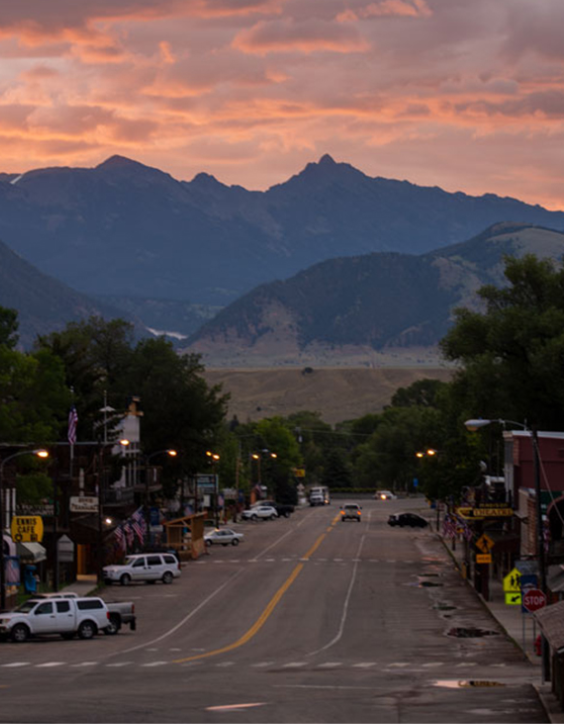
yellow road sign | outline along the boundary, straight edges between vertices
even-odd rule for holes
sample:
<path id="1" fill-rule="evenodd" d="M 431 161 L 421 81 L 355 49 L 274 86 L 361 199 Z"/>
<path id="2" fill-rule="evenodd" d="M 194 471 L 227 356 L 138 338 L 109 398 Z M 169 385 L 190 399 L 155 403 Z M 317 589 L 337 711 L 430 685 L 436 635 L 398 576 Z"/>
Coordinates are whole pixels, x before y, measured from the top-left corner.
<path id="1" fill-rule="evenodd" d="M 41 516 L 13 516 L 11 523 L 11 535 L 14 542 L 42 542 L 44 529 L 42 517 Z"/>
<path id="2" fill-rule="evenodd" d="M 508 575 L 504 577 L 503 582 L 503 589 L 505 593 L 514 592 L 519 592 L 520 594 L 521 588 L 520 580 L 521 578 L 521 573 L 515 567 Z"/>
<path id="3" fill-rule="evenodd" d="M 479 564 L 489 564 L 492 562 L 492 558 L 491 554 L 477 554 L 476 557 L 476 563 Z"/>
<path id="4" fill-rule="evenodd" d="M 505 603 L 508 605 L 521 605 L 522 601 L 522 596 L 520 592 L 519 593 L 505 592 Z"/>
<path id="5" fill-rule="evenodd" d="M 494 541 L 486 534 L 483 534 L 476 542 L 475 546 L 485 554 L 490 552 L 494 545 Z"/>
<path id="6" fill-rule="evenodd" d="M 513 509 L 508 507 L 487 508 L 471 507 L 461 507 L 456 509 L 456 512 L 463 518 L 472 520 L 488 518 L 505 517 L 509 517 L 513 515 Z"/>

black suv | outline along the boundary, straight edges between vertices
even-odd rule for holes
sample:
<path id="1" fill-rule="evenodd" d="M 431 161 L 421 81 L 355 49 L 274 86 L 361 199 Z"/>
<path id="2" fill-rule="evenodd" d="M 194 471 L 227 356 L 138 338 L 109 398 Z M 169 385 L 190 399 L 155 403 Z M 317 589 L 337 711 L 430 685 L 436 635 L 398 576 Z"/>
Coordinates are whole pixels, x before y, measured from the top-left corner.
<path id="1" fill-rule="evenodd" d="M 394 514 L 389 516 L 388 523 L 392 527 L 396 526 L 403 527 L 407 526 L 412 527 L 419 527 L 423 528 L 428 526 L 427 520 L 417 514 L 411 513 L 401 513 L 399 514 Z"/>

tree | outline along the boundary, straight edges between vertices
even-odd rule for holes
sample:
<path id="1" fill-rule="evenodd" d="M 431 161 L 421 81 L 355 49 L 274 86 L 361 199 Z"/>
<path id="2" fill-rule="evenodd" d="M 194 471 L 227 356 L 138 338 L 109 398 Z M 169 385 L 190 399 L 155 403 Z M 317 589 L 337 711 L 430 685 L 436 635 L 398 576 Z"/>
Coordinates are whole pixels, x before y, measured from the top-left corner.
<path id="1" fill-rule="evenodd" d="M 12 349 L 16 346 L 19 338 L 17 334 L 18 326 L 18 314 L 15 309 L 0 307 L 0 345 Z"/>
<path id="2" fill-rule="evenodd" d="M 321 484 L 331 489 L 342 488 L 349 488 L 353 487 L 353 476 L 350 464 L 345 453 L 342 450 L 334 449 L 328 455 Z"/>
<path id="3" fill-rule="evenodd" d="M 564 378 L 562 374 L 564 363 L 564 270 L 561 264 L 527 255 L 521 259 L 505 257 L 505 274 L 509 285 L 501 289 L 490 286 L 481 287 L 479 294 L 485 305 L 485 312 L 456 309 L 456 323 L 441 342 L 441 347 L 446 358 L 462 365 L 454 379 L 457 396 L 463 408 L 472 416 L 512 419 L 554 430 L 564 430 Z"/>

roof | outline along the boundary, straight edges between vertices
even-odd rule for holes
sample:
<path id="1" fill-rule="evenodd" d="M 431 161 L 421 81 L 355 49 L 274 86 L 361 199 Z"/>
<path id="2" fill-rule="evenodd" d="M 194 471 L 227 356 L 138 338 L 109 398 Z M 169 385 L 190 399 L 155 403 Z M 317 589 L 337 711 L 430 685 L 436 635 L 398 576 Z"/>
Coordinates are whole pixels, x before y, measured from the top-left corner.
<path id="1" fill-rule="evenodd" d="M 544 635 L 553 649 L 558 650 L 564 647 L 564 601 L 548 606 L 534 613 L 535 618 L 539 624 Z"/>

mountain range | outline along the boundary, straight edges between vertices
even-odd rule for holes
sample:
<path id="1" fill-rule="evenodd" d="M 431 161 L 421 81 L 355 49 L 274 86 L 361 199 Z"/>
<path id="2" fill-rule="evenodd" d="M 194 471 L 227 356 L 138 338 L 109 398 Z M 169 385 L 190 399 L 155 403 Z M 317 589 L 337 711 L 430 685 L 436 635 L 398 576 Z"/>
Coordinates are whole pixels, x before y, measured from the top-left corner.
<path id="1" fill-rule="evenodd" d="M 387 252 L 329 260 L 313 266 L 287 280 L 262 285 L 221 311 L 187 340 L 186 350 L 200 353 L 213 365 L 244 358 L 286 362 L 325 357 L 334 360 L 353 357 L 378 358 L 372 352 L 383 354 L 409 349 L 428 350 L 434 348 L 450 326 L 454 307 L 479 308 L 481 302 L 475 292 L 484 284 L 505 285 L 503 256 L 521 257 L 528 253 L 560 260 L 564 254 L 564 233 L 530 225 L 504 223 L 495 225 L 472 239 L 419 256 Z"/>
<path id="2" fill-rule="evenodd" d="M 283 183 L 262 192 L 224 185 L 204 172 L 187 182 L 118 155 L 93 168 L 44 168 L 20 174 L 0 173 L 0 262 L 3 274 L 0 305 L 18 307 L 23 341 L 94 313 L 124 317 L 157 334 L 165 332 L 176 338 L 190 336 L 184 347 L 216 348 L 234 334 L 245 349 L 271 346 L 263 330 L 273 328 L 286 345 L 290 337 L 281 327 L 295 328 L 295 349 L 324 345 L 368 344 L 373 349 L 414 344 L 429 345 L 448 325 L 449 310 L 458 300 L 455 282 L 445 285 L 445 278 L 459 276 L 461 287 L 476 288 L 486 271 L 464 276 L 472 267 L 454 264 L 456 245 L 462 244 L 470 260 L 470 247 L 477 245 L 484 228 L 506 221 L 515 229 L 533 225 L 535 238 L 546 229 L 564 231 L 564 213 L 489 194 L 480 197 L 417 186 L 408 182 L 371 177 L 326 155 Z M 348 285 L 356 301 L 347 300 Z M 433 294 L 422 294 L 420 289 L 433 289 Z M 540 242 L 529 240 L 530 251 Z"/>

